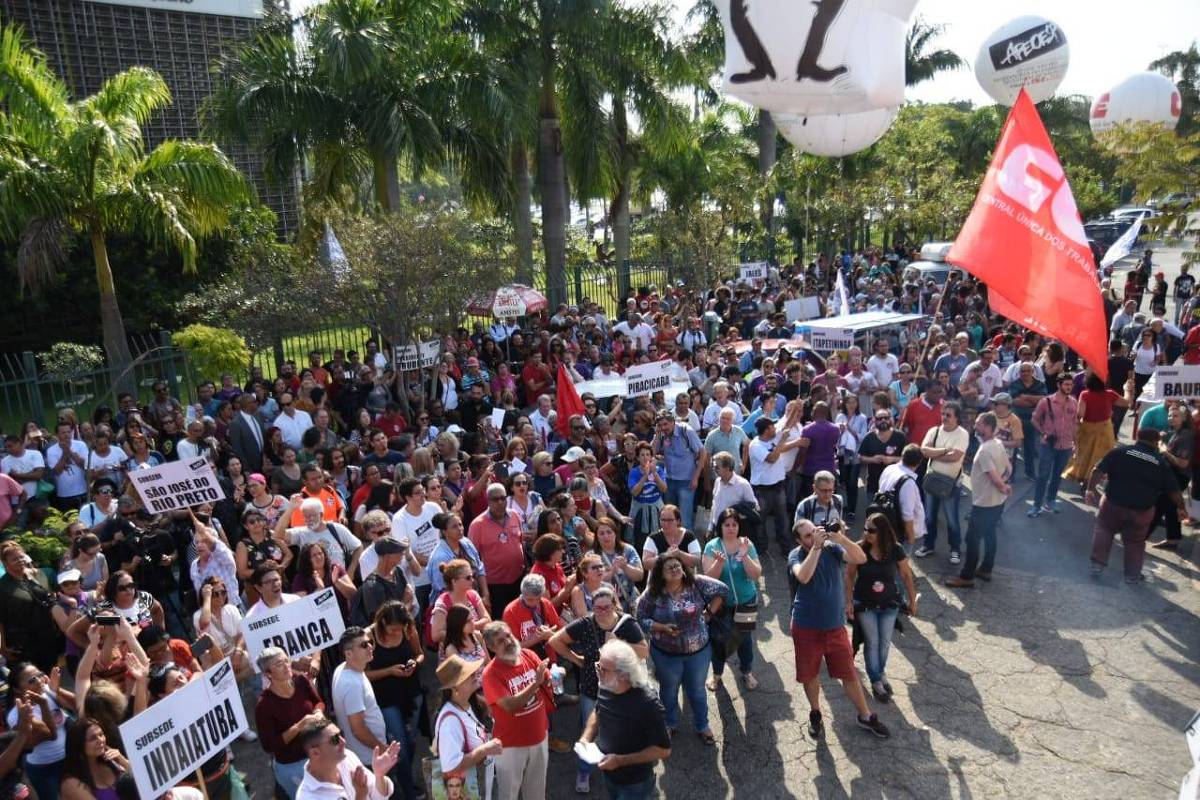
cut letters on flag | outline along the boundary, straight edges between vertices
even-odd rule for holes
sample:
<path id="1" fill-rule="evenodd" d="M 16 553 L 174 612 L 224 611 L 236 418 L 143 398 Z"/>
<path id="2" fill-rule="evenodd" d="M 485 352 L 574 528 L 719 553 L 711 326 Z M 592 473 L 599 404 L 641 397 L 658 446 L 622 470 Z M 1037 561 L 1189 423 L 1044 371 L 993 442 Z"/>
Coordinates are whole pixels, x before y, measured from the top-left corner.
<path id="1" fill-rule="evenodd" d="M 1073 348 L 1100 377 L 1107 379 L 1107 342 L 1104 312 L 1096 275 L 1096 267 L 1067 179 L 1035 107 L 1023 88 L 1002 130 L 994 156 L 970 214 L 946 259 L 966 269 L 988 286 L 991 308 L 1004 316 Z"/>

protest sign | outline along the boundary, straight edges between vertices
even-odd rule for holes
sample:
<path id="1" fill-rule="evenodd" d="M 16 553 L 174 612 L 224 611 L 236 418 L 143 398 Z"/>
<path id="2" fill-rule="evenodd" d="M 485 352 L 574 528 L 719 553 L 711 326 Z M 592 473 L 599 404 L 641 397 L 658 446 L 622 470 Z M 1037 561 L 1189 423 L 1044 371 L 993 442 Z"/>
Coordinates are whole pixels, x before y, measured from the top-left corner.
<path id="1" fill-rule="evenodd" d="M 819 298 L 814 296 L 785 301 L 785 311 L 788 323 L 818 318 L 820 314 Z"/>
<path id="2" fill-rule="evenodd" d="M 502 408 L 492 409 L 490 417 L 490 421 L 493 428 L 498 431 L 503 430 L 503 424 L 506 413 L 506 409 Z"/>
<path id="3" fill-rule="evenodd" d="M 755 263 L 744 263 L 740 265 L 740 279 L 744 281 L 764 281 L 768 278 L 769 272 L 769 265 L 765 262 L 759 262 Z"/>
<path id="4" fill-rule="evenodd" d="M 647 396 L 657 391 L 664 390 L 671 385 L 670 362 L 660 361 L 631 367 L 626 371 L 625 376 L 627 387 L 626 396 L 632 397 Z"/>
<path id="5" fill-rule="evenodd" d="M 495 293 L 492 309 L 493 316 L 502 320 L 513 319 L 525 315 L 527 311 L 527 305 L 520 292 L 508 287 L 498 289 Z"/>
<path id="6" fill-rule="evenodd" d="M 141 798 L 161 797 L 181 780 L 192 776 L 207 760 L 221 753 L 229 743 L 249 727 L 231 660 L 227 658 L 118 727 Z"/>
<path id="7" fill-rule="evenodd" d="M 273 646 L 283 649 L 290 659 L 296 659 L 335 644 L 346 628 L 332 586 L 321 591 L 246 618 L 242 624 L 250 662 L 257 671 L 257 658 L 266 647 Z"/>
<path id="8" fill-rule="evenodd" d="M 396 370 L 406 371 L 433 366 L 438 362 L 440 352 L 440 340 L 433 339 L 416 344 L 395 346 L 393 363 Z"/>
<path id="9" fill-rule="evenodd" d="M 130 471 L 130 477 L 136 490 L 147 510 L 157 514 L 197 506 L 207 502 L 217 502 L 224 499 L 225 495 L 213 472 L 211 464 L 205 457 L 187 461 L 170 462 L 154 468 Z"/>
<path id="10" fill-rule="evenodd" d="M 825 328 L 811 327 L 808 338 L 811 348 L 819 352 L 830 352 L 838 350 L 844 350 L 854 345 L 854 329 L 838 328 Z"/>
<path id="11" fill-rule="evenodd" d="M 1200 399 L 1200 366 L 1160 366 L 1155 368 L 1154 379 L 1154 392 L 1153 397 L 1157 400 L 1189 400 Z"/>

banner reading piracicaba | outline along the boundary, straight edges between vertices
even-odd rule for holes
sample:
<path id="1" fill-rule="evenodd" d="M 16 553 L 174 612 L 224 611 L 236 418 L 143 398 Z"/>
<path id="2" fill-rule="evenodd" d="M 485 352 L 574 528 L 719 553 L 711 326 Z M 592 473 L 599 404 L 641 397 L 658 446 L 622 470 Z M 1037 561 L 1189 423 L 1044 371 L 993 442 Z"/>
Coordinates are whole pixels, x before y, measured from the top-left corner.
<path id="1" fill-rule="evenodd" d="M 193 680 L 118 727 L 141 798 L 155 798 L 163 795 L 181 780 L 192 775 L 208 760 L 223 750 L 234 739 L 248 728 L 246 713 L 239 693 L 235 673 L 230 660 L 226 658 Z"/>
<path id="2" fill-rule="evenodd" d="M 130 471 L 130 477 L 137 492 L 147 509 L 153 513 L 162 513 L 220 501 L 226 496 L 213 472 L 211 464 L 205 457 L 191 460 L 167 463 L 155 468 Z"/>
<path id="3" fill-rule="evenodd" d="M 632 397 L 647 396 L 671 386 L 670 362 L 660 361 L 631 367 L 625 371 L 625 377 L 627 385 L 627 396 Z"/>
<path id="4" fill-rule="evenodd" d="M 242 622 L 250 662 L 257 671 L 257 659 L 263 650 L 271 646 L 279 647 L 293 660 L 336 644 L 346 628 L 332 586 L 319 592 L 248 617 Z"/>

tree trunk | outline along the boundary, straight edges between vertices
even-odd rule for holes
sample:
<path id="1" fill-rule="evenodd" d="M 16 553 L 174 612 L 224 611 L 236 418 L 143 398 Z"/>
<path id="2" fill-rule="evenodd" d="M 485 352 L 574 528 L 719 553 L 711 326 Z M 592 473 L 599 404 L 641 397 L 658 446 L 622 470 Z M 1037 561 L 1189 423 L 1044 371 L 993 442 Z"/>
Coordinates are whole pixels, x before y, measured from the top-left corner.
<path id="1" fill-rule="evenodd" d="M 397 159 L 395 154 L 379 152 L 372 155 L 374 193 L 376 204 L 385 211 L 392 212 L 398 210 L 400 202 L 400 191 Z"/>
<path id="2" fill-rule="evenodd" d="M 629 135 L 624 96 L 618 95 L 613 97 L 613 118 L 616 135 L 616 145 L 618 156 L 618 173 L 616 177 L 616 190 L 610 207 L 610 217 L 612 225 L 615 264 L 620 265 L 629 259 L 631 250 L 630 213 L 630 200 L 632 168 L 632 156 L 629 151 Z"/>
<path id="3" fill-rule="evenodd" d="M 531 213 L 532 189 L 527 150 L 523 144 L 515 144 L 512 149 L 511 157 L 515 186 L 515 193 L 513 219 L 516 240 L 517 262 L 516 276 L 517 282 L 533 286 L 533 233 Z"/>
<path id="4" fill-rule="evenodd" d="M 769 112 L 760 109 L 757 141 L 758 149 L 758 170 L 761 177 L 765 179 L 777 161 L 777 128 Z M 769 188 L 764 191 L 762 202 L 762 220 L 768 243 L 768 255 L 771 260 L 775 261 L 774 232 L 774 197 Z"/>
<path id="5" fill-rule="evenodd" d="M 126 331 L 116 294 L 114 280 L 108 257 L 104 232 L 98 227 L 94 226 L 91 230 L 90 235 L 96 271 L 96 277 L 100 300 L 103 339 L 109 365 L 115 377 L 115 381 L 125 388 L 133 382 L 131 376 L 123 374 L 133 360 L 126 339 Z"/>
<path id="6" fill-rule="evenodd" d="M 556 74 L 553 49 L 548 42 L 543 48 L 543 68 L 539 118 L 538 161 L 538 178 L 542 207 L 542 230 L 548 299 L 552 308 L 566 301 L 565 245 L 568 205 L 566 193 L 565 170 L 560 119 L 558 114 L 555 84 Z"/>

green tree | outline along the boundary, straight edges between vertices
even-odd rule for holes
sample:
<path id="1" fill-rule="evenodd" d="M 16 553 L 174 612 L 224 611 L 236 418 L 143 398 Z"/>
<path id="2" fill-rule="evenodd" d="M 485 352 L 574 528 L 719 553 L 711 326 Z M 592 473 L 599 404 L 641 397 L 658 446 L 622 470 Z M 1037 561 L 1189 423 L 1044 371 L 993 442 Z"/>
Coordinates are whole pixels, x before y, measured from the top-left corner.
<path id="1" fill-rule="evenodd" d="M 1174 80 L 1181 95 L 1182 106 L 1180 118 L 1177 129 L 1181 135 L 1188 135 L 1200 131 L 1200 52 L 1194 40 L 1188 49 L 1171 52 L 1149 64 L 1149 69 L 1158 71 Z"/>
<path id="2" fill-rule="evenodd" d="M 181 254 L 185 271 L 194 271 L 200 239 L 225 227 L 233 207 L 250 201 L 251 192 L 246 181 L 217 146 L 190 141 L 167 141 L 147 153 L 141 128 L 157 110 L 170 103 L 170 91 L 161 77 L 151 69 L 133 68 L 109 78 L 95 95 L 73 102 L 42 56 L 27 46 L 18 27 L 7 26 L 0 30 L 0 236 L 21 241 L 16 264 L 22 283 L 35 288 L 52 276 L 65 259 L 67 234 L 75 232 L 87 235 L 94 259 L 105 348 L 112 366 L 123 369 L 131 360 L 106 245 L 111 233 L 135 233 L 170 245 Z"/>
<path id="3" fill-rule="evenodd" d="M 928 23 L 919 15 L 914 21 L 907 34 L 905 45 L 905 82 L 907 86 L 914 86 L 931 79 L 941 72 L 961 69 L 966 66 L 965 61 L 953 51 L 946 49 L 929 50 L 935 41 L 945 32 L 946 25 Z"/>
<path id="4" fill-rule="evenodd" d="M 1107 134 L 1104 142 L 1120 154 L 1116 170 L 1116 177 L 1132 184 L 1139 199 L 1161 198 L 1174 193 L 1194 192 L 1200 184 L 1200 132 L 1182 137 L 1173 132 L 1151 124 L 1119 128 Z M 1184 262 L 1191 264 L 1200 263 L 1200 222 L 1194 212 L 1200 204 L 1194 199 L 1187 203 L 1162 208 L 1163 215 L 1147 223 L 1151 230 L 1181 242 L 1190 248 L 1184 255 Z"/>

